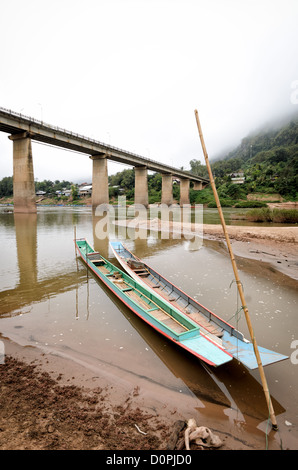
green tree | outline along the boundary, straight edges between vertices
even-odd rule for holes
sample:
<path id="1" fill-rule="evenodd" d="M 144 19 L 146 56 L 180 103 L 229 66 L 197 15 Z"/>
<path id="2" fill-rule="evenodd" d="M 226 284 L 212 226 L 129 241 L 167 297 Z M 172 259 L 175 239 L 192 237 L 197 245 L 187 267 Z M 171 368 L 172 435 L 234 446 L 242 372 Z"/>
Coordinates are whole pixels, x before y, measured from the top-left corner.
<path id="1" fill-rule="evenodd" d="M 158 173 L 154 173 L 153 175 L 148 175 L 148 186 L 149 190 L 161 191 L 162 187 L 162 175 Z"/>
<path id="2" fill-rule="evenodd" d="M 76 185 L 72 185 L 71 188 L 71 196 L 73 201 L 77 200 L 79 198 L 79 194 L 78 189 Z"/>
<path id="3" fill-rule="evenodd" d="M 0 197 L 8 197 L 13 195 L 13 177 L 9 176 L 11 177 L 4 177 L 0 182 Z"/>
<path id="4" fill-rule="evenodd" d="M 202 165 L 200 161 L 195 159 L 194 159 L 190 161 L 190 168 L 191 166 L 190 172 L 195 175 L 198 176 L 205 177 L 203 178 L 208 178 L 208 171 L 206 165 Z"/>
<path id="5" fill-rule="evenodd" d="M 238 184 L 229 184 L 227 188 L 227 194 L 230 198 L 235 199 L 242 199 L 246 198 L 246 194 L 244 189 Z"/>

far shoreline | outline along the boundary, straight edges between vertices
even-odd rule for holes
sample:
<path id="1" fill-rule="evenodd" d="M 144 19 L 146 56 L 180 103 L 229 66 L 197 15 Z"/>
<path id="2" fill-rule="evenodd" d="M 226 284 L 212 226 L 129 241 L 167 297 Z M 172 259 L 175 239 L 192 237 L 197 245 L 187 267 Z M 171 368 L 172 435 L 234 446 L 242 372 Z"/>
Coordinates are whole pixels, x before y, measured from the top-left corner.
<path id="1" fill-rule="evenodd" d="M 227 225 L 227 229 L 235 256 L 269 264 L 277 271 L 296 281 L 298 280 L 298 225 L 286 224 L 281 226 L 247 225 Z M 181 231 L 185 234 L 202 235 L 202 227 L 193 223 L 182 223 L 176 221 L 177 227 L 174 226 L 175 222 L 164 223 L 162 227 L 160 219 L 142 220 L 136 218 L 116 221 L 114 225 L 125 226 L 129 226 L 130 228 L 145 229 L 169 234 L 175 230 Z M 203 238 L 211 240 L 221 241 L 226 242 L 221 224 L 207 224 L 203 223 Z M 37 203 L 37 207 L 87 208 L 92 209 L 91 197 L 82 204 L 73 204 L 64 202 L 55 204 L 47 204 Z M 0 198 L 0 207 L 8 207 L 7 212 L 13 212 L 13 205 L 11 201 L 7 200 L 2 203 Z M 267 204 L 268 206 L 284 208 L 288 203 Z"/>

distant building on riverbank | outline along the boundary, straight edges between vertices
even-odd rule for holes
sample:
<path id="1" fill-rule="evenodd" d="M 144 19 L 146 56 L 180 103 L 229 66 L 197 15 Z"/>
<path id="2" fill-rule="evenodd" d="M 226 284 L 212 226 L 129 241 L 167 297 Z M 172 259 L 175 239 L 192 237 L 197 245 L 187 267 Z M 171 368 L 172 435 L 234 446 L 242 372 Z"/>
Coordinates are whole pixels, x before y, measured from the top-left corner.
<path id="1" fill-rule="evenodd" d="M 83 184 L 79 186 L 79 196 L 82 197 L 91 196 L 92 192 L 92 184 L 83 183 Z"/>
<path id="2" fill-rule="evenodd" d="M 236 173 L 232 173 L 229 175 L 231 178 L 231 183 L 234 184 L 243 184 L 245 181 L 244 173 L 240 171 Z"/>

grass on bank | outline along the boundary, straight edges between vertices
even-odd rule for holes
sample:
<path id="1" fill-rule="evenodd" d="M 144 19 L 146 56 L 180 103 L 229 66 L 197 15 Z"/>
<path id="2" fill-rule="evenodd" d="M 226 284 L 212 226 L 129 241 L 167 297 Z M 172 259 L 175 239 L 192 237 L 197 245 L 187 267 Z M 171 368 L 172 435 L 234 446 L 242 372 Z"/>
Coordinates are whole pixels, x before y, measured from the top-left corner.
<path id="1" fill-rule="evenodd" d="M 246 216 L 249 221 L 256 222 L 264 222 L 285 223 L 289 223 L 294 224 L 298 223 L 298 210 L 294 209 L 277 209 L 262 208 L 258 209 L 253 209 L 247 212 Z"/>

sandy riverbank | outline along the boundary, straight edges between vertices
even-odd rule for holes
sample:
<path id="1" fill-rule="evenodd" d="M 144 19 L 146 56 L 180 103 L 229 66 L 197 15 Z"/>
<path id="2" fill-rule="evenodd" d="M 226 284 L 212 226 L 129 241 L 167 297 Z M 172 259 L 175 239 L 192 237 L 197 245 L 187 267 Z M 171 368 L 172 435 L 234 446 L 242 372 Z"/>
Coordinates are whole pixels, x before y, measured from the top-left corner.
<path id="1" fill-rule="evenodd" d="M 236 256 L 263 262 L 268 264 L 276 271 L 280 272 L 293 279 L 298 281 L 298 227 L 262 227 L 252 226 L 248 227 L 240 226 L 227 226 L 227 230 L 231 241 L 233 252 Z M 218 225 L 204 225 L 204 237 L 220 240 L 224 240 L 222 227 Z"/>
<path id="2" fill-rule="evenodd" d="M 269 264 L 275 270 L 282 273 L 295 280 L 298 280 L 298 227 L 294 226 L 272 227 L 227 225 L 227 229 L 234 254 L 239 257 L 260 261 Z M 135 229 L 142 230 L 140 229 L 163 232 L 165 234 L 187 235 L 185 236 L 197 235 L 206 239 L 217 240 L 226 242 L 221 224 L 205 224 L 202 226 L 191 223 L 169 222 L 163 222 L 158 219 L 147 220 L 133 219 L 132 220 L 116 221 L 116 225 L 128 226 Z"/>

